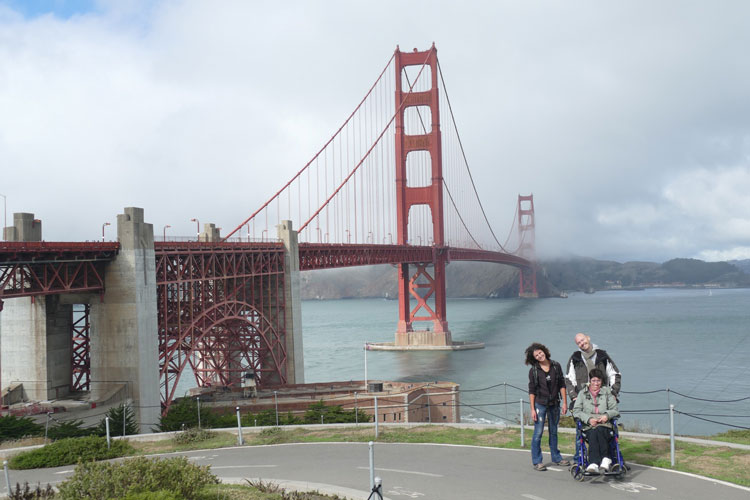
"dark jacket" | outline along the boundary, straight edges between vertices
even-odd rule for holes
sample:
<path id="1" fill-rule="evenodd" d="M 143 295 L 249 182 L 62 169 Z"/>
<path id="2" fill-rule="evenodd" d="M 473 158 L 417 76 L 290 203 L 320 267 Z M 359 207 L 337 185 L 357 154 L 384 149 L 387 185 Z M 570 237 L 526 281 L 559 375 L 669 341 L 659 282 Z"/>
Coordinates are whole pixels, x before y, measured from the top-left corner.
<path id="1" fill-rule="evenodd" d="M 552 377 L 551 382 L 551 392 L 547 385 L 546 378 L 547 373 L 542 370 L 538 363 L 534 363 L 529 371 L 529 394 L 535 395 L 535 402 L 543 406 L 554 406 L 559 404 L 560 400 L 560 389 L 565 388 L 565 381 L 561 365 L 554 360 L 550 360 L 551 365 L 549 375 Z"/>
<path id="2" fill-rule="evenodd" d="M 588 382 L 588 371 L 580 350 L 577 350 L 569 359 L 566 370 L 565 381 L 569 399 L 575 399 L 580 391 L 585 387 Z M 621 377 L 619 370 L 613 361 L 604 349 L 595 349 L 596 353 L 595 367 L 601 370 L 606 378 L 602 382 L 603 387 L 608 386 L 615 397 L 619 396 Z"/>

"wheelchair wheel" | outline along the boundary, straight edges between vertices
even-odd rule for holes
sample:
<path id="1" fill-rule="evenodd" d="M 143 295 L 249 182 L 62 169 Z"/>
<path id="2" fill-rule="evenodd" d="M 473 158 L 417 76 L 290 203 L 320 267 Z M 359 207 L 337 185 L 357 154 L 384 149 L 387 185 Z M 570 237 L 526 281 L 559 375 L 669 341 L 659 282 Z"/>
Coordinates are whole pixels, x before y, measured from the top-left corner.
<path id="1" fill-rule="evenodd" d="M 626 468 L 621 466 L 619 463 L 616 463 L 612 465 L 611 469 L 611 473 L 615 478 L 619 480 L 623 478 L 625 476 Z"/>
<path id="2" fill-rule="evenodd" d="M 570 468 L 570 472 L 573 478 L 578 481 L 580 482 L 584 481 L 585 473 L 584 475 L 584 471 L 577 463 Z"/>

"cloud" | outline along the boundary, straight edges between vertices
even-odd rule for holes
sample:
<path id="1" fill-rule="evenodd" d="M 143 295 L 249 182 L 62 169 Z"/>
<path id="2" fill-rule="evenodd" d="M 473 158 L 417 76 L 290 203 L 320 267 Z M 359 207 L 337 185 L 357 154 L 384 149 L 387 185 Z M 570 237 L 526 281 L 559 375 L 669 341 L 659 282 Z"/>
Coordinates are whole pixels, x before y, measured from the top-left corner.
<path id="1" fill-rule="evenodd" d="M 750 8 L 745 2 L 725 2 L 721 10 L 701 3 L 631 3 L 604 7 L 593 1 L 576 10 L 563 2 L 381 2 L 374 6 L 354 2 L 99 2 L 84 10 L 54 14 L 21 12 L 0 3 L 0 192 L 8 196 L 8 212 L 28 211 L 43 219 L 46 239 L 75 240 L 98 238 L 103 221 L 112 221 L 124 206 L 142 206 L 157 230 L 169 223 L 174 235 L 193 235 L 195 217 L 228 229 L 242 221 L 312 157 L 364 95 L 398 43 L 405 50 L 435 43 L 469 163 L 489 217 L 497 234 L 508 234 L 518 194 L 535 194 L 538 252 L 547 255 L 574 254 L 621 260 L 663 260 L 678 256 L 719 255 L 749 246 L 750 188 L 750 63 L 744 51 L 750 40 L 745 24 Z"/>

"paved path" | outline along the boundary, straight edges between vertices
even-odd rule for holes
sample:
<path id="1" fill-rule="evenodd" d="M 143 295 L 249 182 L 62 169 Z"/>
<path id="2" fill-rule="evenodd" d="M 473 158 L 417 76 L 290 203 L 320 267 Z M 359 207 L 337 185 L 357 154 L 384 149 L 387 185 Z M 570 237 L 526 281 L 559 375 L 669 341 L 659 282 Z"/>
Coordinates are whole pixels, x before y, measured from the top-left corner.
<path id="1" fill-rule="evenodd" d="M 444 499 L 595 500 L 617 499 L 746 500 L 750 497 L 750 489 L 665 470 L 634 466 L 623 481 L 600 477 L 580 483 L 572 479 L 566 467 L 551 467 L 545 473 L 532 470 L 529 451 L 452 445 L 377 443 L 375 447 L 376 474 L 383 478 L 385 496 L 393 500 L 411 498 L 440 500 Z M 367 499 L 369 455 L 367 443 L 309 443 L 229 448 L 181 453 L 197 464 L 211 466 L 213 472 L 226 481 L 238 482 L 245 478 L 292 481 L 291 485 L 310 485 L 356 498 Z M 11 483 L 26 481 L 57 484 L 70 475 L 72 467 L 26 471 L 11 471 Z"/>

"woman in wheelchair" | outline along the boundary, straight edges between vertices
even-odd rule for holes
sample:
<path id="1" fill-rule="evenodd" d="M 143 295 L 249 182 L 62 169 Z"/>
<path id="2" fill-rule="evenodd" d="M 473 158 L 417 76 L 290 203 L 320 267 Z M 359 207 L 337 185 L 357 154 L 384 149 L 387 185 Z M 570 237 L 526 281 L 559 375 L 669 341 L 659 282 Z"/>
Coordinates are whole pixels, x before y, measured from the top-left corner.
<path id="1" fill-rule="evenodd" d="M 601 370 L 595 368 L 589 372 L 589 385 L 579 394 L 572 411 L 574 418 L 581 421 L 583 432 L 589 442 L 588 451 L 589 451 L 587 473 L 609 472 L 612 462 L 610 455 L 610 441 L 612 437 L 612 420 L 619 416 L 616 399 L 609 387 L 602 387 L 602 382 L 604 375 Z"/>

